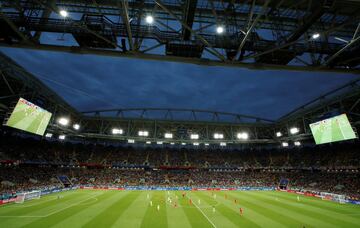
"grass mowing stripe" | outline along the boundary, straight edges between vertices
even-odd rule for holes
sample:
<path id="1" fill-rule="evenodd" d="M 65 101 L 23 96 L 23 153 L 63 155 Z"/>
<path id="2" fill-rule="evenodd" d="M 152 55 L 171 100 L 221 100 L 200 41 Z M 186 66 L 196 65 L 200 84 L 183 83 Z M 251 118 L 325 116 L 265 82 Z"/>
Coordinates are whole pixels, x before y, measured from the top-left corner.
<path id="1" fill-rule="evenodd" d="M 202 214 L 209 222 L 214 228 L 218 228 L 216 226 L 209 218 L 198 205 L 194 202 L 193 204 Z M 187 194 L 187 198 L 190 200 L 189 196 Z"/>
<path id="2" fill-rule="evenodd" d="M 115 223 L 117 219 L 132 203 L 140 194 L 140 192 L 132 191 L 134 192 L 127 193 L 114 202 L 112 205 L 105 210 L 100 213 L 87 223 L 82 227 L 110 227 Z"/>
<path id="3" fill-rule="evenodd" d="M 0 213 L 0 218 L 1 216 L 12 215 L 17 215 L 17 216 L 33 214 L 31 215 L 42 215 L 33 212 L 43 211 L 47 211 L 52 207 L 54 207 L 54 202 L 52 201 L 47 201 L 42 204 L 37 204 L 31 207 L 17 208 L 13 207 L 12 209 L 14 210 L 1 210 Z M 65 197 L 61 199 L 60 198 L 58 203 L 63 204 L 69 201 L 73 200 L 73 197 L 77 196 L 81 196 L 85 195 L 81 193 L 77 191 L 76 192 L 72 192 L 72 194 L 68 195 Z M 26 202 L 23 204 L 26 205 Z"/>
<path id="4" fill-rule="evenodd" d="M 271 217 L 260 208 L 255 205 L 251 204 L 246 201 L 242 201 L 238 206 L 238 207 L 242 207 L 244 210 L 244 215 L 242 215 L 248 218 L 254 223 L 262 227 L 286 227 L 281 223 L 280 223 L 273 218 Z M 238 198 L 238 194 L 241 194 L 241 192 L 217 192 L 218 198 L 223 198 L 222 202 L 230 208 L 234 208 L 233 210 L 235 210 L 234 206 L 235 205 L 234 200 L 233 202 L 234 198 Z M 229 198 L 231 194 L 234 194 L 233 198 Z M 225 193 L 229 196 L 225 199 Z M 236 211 L 237 213 L 237 208 Z"/>
<path id="5" fill-rule="evenodd" d="M 183 211 L 192 227 L 209 227 L 213 228 L 213 227 L 199 211 L 196 207 L 190 205 L 189 203 L 189 199 L 185 197 L 182 197 L 177 191 L 177 195 L 179 200 L 179 207 L 184 210 Z"/>
<path id="6" fill-rule="evenodd" d="M 296 196 L 300 196 L 301 200 L 301 202 L 311 206 L 315 206 L 316 205 L 317 207 L 330 210 L 332 212 L 345 213 L 349 212 L 353 212 L 354 209 L 360 209 L 359 205 L 346 204 L 342 204 L 335 202 L 331 201 L 323 200 L 319 198 L 303 196 L 295 194 L 284 192 L 270 192 L 266 194 L 272 195 L 276 194 L 279 197 L 284 197 L 288 199 L 294 199 L 298 197 Z"/>
<path id="7" fill-rule="evenodd" d="M 147 192 L 145 191 L 141 191 L 139 197 L 136 198 L 132 203 L 117 220 L 113 225 L 113 227 L 140 227 L 143 218 L 146 212 L 147 206 L 149 200 L 146 198 Z"/>
<path id="8" fill-rule="evenodd" d="M 342 212 L 335 212 L 330 209 L 324 209 L 316 206 L 318 205 L 308 204 L 302 203 L 302 201 L 298 202 L 293 198 L 288 198 L 280 192 L 276 192 L 283 197 L 281 197 L 282 201 L 288 205 L 293 207 L 300 208 L 307 211 L 312 214 L 323 217 L 325 221 L 331 221 L 332 223 L 339 224 L 345 223 L 349 225 L 358 225 L 360 224 L 360 220 L 359 219 L 355 219 L 352 217 L 347 216 Z M 330 203 L 327 201 L 319 201 L 324 204 Z M 264 195 L 261 197 L 267 197 L 268 199 L 272 197 L 270 196 Z M 342 205 L 338 204 L 340 205 L 334 205 L 340 207 L 346 206 L 347 205 Z"/>
<path id="9" fill-rule="evenodd" d="M 180 208 L 179 207 L 178 199 L 176 199 L 176 195 L 172 190 L 169 195 L 172 201 L 171 203 L 169 202 L 166 203 L 167 217 L 168 227 L 173 228 L 184 228 L 191 227 L 191 225 L 186 216 L 183 210 Z M 176 208 L 175 206 L 176 203 Z"/>
<path id="10" fill-rule="evenodd" d="M 91 200 L 88 202 L 83 203 L 77 206 L 70 210 L 75 210 L 70 215 L 64 219 L 56 222 L 58 223 L 51 226 L 60 228 L 67 227 L 81 226 L 86 223 L 99 213 L 104 210 L 108 207 L 108 205 L 112 204 L 115 199 L 118 198 L 117 194 L 120 194 L 116 191 L 108 191 L 101 195 L 96 197 L 95 200 Z"/>
<path id="11" fill-rule="evenodd" d="M 167 222 L 166 203 L 165 195 L 165 191 L 153 191 L 151 196 L 152 206 L 151 206 L 149 202 L 147 205 L 148 207 L 144 216 L 141 223 L 141 227 L 166 227 L 168 226 Z M 159 211 L 157 208 L 159 205 Z"/>
<path id="12" fill-rule="evenodd" d="M 319 208 L 318 210 L 314 209 L 310 209 L 310 207 L 308 206 L 304 207 L 304 205 L 300 204 L 298 204 L 295 200 L 291 201 L 287 199 L 282 199 L 282 200 L 275 201 L 281 206 L 288 209 L 290 211 L 295 211 L 302 214 L 307 215 L 307 216 L 317 220 L 322 221 L 328 225 L 326 226 L 330 226 L 330 223 L 339 227 L 343 227 L 347 224 L 351 226 L 353 225 L 347 221 L 340 221 L 339 219 L 332 216 L 327 215 L 326 212 L 324 213 L 319 212 Z M 269 203 L 274 202 L 273 199 L 269 198 L 269 196 L 261 194 L 257 196 L 262 199 L 264 201 Z"/>
<path id="13" fill-rule="evenodd" d="M 94 192 L 89 196 L 88 194 L 86 199 L 79 200 L 75 203 L 69 205 L 65 207 L 59 207 L 59 209 L 55 211 L 50 213 L 43 218 L 41 218 L 35 221 L 24 226 L 25 227 L 33 228 L 40 227 L 50 227 L 54 226 L 72 216 L 76 216 L 80 213 L 85 209 L 89 207 L 87 204 L 83 205 L 82 204 L 87 202 L 88 201 L 92 202 L 91 200 L 95 197 L 99 197 L 99 198 L 105 195 L 105 199 L 108 195 L 111 195 L 109 193 L 101 192 Z M 71 225 L 75 225 L 77 224 L 73 224 Z"/>
<path id="14" fill-rule="evenodd" d="M 235 211 L 234 208 L 230 208 L 230 207 L 225 205 L 220 199 L 215 200 L 210 196 L 203 192 L 198 192 L 197 194 L 199 198 L 206 202 L 210 205 L 215 205 L 219 202 L 221 203 L 220 204 L 216 206 L 216 210 L 221 213 L 221 214 L 234 224 L 239 227 L 261 227 L 255 223 L 248 218 L 244 216 L 240 216 L 239 211 L 237 213 L 238 208 L 237 207 Z"/>
<path id="15" fill-rule="evenodd" d="M 258 198 L 259 193 L 254 191 L 255 195 L 250 195 L 249 193 L 244 191 L 242 194 L 244 197 L 241 198 L 240 202 L 247 201 L 252 203 L 265 210 L 269 210 L 273 212 L 272 215 L 275 218 L 281 219 L 284 223 L 287 226 L 292 227 L 297 226 L 301 226 L 310 227 L 316 225 L 326 225 L 331 226 L 331 224 L 323 224 L 322 221 L 319 221 L 308 216 L 294 211 L 290 211 L 286 209 L 279 205 L 276 201 L 268 202 Z M 311 226 L 310 225 L 309 223 L 311 223 Z"/>

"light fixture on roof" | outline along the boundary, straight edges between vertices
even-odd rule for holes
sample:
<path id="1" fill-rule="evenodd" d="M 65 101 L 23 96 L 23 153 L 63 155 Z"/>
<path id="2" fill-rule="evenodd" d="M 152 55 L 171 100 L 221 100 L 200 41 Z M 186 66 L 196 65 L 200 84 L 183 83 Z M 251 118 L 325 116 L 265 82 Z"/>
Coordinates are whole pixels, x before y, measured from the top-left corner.
<path id="1" fill-rule="evenodd" d="M 224 142 L 220 142 L 220 146 L 225 147 L 226 145 L 226 143 Z"/>
<path id="2" fill-rule="evenodd" d="M 62 17 L 66 18 L 68 16 L 68 12 L 65 10 L 60 10 L 59 13 Z"/>
<path id="3" fill-rule="evenodd" d="M 246 132 L 239 132 L 241 133 L 237 133 L 237 137 L 238 139 L 247 140 L 249 138 L 249 134 Z"/>
<path id="4" fill-rule="evenodd" d="M 146 141 L 146 144 L 151 144 L 151 141 Z"/>
<path id="5" fill-rule="evenodd" d="M 206 143 L 203 145 L 208 146 L 209 146 L 209 143 Z"/>
<path id="6" fill-rule="evenodd" d="M 46 133 L 45 137 L 48 138 L 52 138 L 53 134 L 51 133 Z"/>
<path id="7" fill-rule="evenodd" d="M 282 135 L 282 133 L 280 132 L 276 132 L 276 136 L 279 137 L 283 136 Z"/>
<path id="8" fill-rule="evenodd" d="M 64 117 L 60 117 L 58 120 L 58 122 L 60 125 L 67 126 L 69 123 L 69 119 Z"/>
<path id="9" fill-rule="evenodd" d="M 320 33 L 315 33 L 313 34 L 312 34 L 311 38 L 315 40 L 319 38 L 320 38 Z"/>
<path id="10" fill-rule="evenodd" d="M 222 34 L 224 31 L 224 27 L 220 25 L 216 27 L 216 30 L 217 34 Z"/>
<path id="11" fill-rule="evenodd" d="M 224 137 L 225 136 L 221 133 L 214 133 L 213 138 L 216 139 L 223 139 Z"/>
<path id="12" fill-rule="evenodd" d="M 301 146 L 301 142 L 299 141 L 295 141 L 294 144 L 296 146 Z"/>
<path id="13" fill-rule="evenodd" d="M 198 142 L 194 142 L 193 145 L 195 146 L 199 146 L 199 143 Z"/>
<path id="14" fill-rule="evenodd" d="M 159 145 L 162 145 L 164 143 L 161 141 L 157 141 L 158 146 Z"/>
<path id="15" fill-rule="evenodd" d="M 149 132 L 147 131 L 139 131 L 138 134 L 138 136 L 147 137 L 149 134 Z"/>
<path id="16" fill-rule="evenodd" d="M 75 130 L 79 130 L 80 129 L 80 125 L 78 124 L 74 124 L 73 127 Z"/>
<path id="17" fill-rule="evenodd" d="M 122 129 L 114 128 L 112 130 L 112 134 L 123 134 L 123 130 Z"/>
<path id="18" fill-rule="evenodd" d="M 146 23 L 151 24 L 155 21 L 154 20 L 153 16 L 149 15 L 148 16 L 147 15 L 145 19 Z"/>
<path id="19" fill-rule="evenodd" d="M 183 142 L 180 144 L 184 146 L 187 144 Z"/>
<path id="20" fill-rule="evenodd" d="M 299 128 L 295 127 L 293 127 L 290 129 L 290 133 L 294 135 L 295 134 L 299 133 Z"/>
<path id="21" fill-rule="evenodd" d="M 173 142 L 171 142 L 170 145 L 175 145 L 175 143 Z"/>
<path id="22" fill-rule="evenodd" d="M 61 140 L 65 140 L 66 136 L 64 135 L 59 135 L 58 139 L 59 138 Z"/>
<path id="23" fill-rule="evenodd" d="M 164 136 L 165 138 L 169 139 L 173 138 L 173 134 L 171 133 L 165 133 Z"/>
<path id="24" fill-rule="evenodd" d="M 129 139 L 127 140 L 129 144 L 131 144 L 135 143 L 135 140 L 133 139 Z"/>
<path id="25" fill-rule="evenodd" d="M 199 135 L 197 134 L 191 134 L 190 137 L 192 139 L 199 139 Z"/>
<path id="26" fill-rule="evenodd" d="M 284 147 L 288 147 L 290 145 L 286 142 L 282 142 L 282 146 Z"/>

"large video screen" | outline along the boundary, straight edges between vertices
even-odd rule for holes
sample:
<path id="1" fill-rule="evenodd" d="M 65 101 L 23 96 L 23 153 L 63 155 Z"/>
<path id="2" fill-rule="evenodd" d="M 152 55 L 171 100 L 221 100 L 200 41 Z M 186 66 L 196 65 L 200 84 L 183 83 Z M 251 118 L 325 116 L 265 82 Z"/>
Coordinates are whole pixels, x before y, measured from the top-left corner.
<path id="1" fill-rule="evenodd" d="M 347 114 L 342 114 L 331 118 L 325 119 L 315 123 L 310 124 L 311 131 L 315 140 L 316 144 L 321 144 L 339 141 L 347 140 L 356 138 L 356 136 L 346 115 Z"/>
<path id="2" fill-rule="evenodd" d="M 22 98 L 20 98 L 17 103 L 12 113 L 9 118 L 5 124 L 7 126 L 22 130 L 33 133 L 39 135 L 44 135 L 46 129 L 51 118 L 52 114 L 38 106 L 37 106 L 30 102 Z"/>

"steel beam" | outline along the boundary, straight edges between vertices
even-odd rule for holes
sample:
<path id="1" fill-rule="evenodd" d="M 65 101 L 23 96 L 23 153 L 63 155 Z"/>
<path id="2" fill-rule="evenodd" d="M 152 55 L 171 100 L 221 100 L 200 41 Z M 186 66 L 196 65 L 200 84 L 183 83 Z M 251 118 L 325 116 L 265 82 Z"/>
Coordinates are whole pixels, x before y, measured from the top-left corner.
<path id="1" fill-rule="evenodd" d="M 220 59 L 220 60 L 225 61 L 225 60 L 224 56 L 211 46 L 209 42 L 202 36 L 197 33 L 185 23 L 180 19 L 171 11 L 166 7 L 164 6 L 160 0 L 155 0 L 156 4 L 158 4 L 160 8 L 161 8 L 178 21 L 195 36 L 206 46 L 210 48 L 211 48 L 212 51 L 209 52 Z"/>
<path id="2" fill-rule="evenodd" d="M 127 31 L 128 37 L 128 41 L 130 46 L 130 50 L 133 51 L 134 51 L 134 45 L 132 37 L 132 33 L 130 24 L 129 20 L 128 7 L 128 0 L 122 0 L 122 14 L 123 20 L 125 23 Z"/>
<path id="3" fill-rule="evenodd" d="M 321 72 L 346 73 L 344 74 L 360 74 L 360 69 L 330 68 L 326 67 L 318 68 L 320 67 L 307 66 L 285 65 L 260 64 L 258 63 L 248 63 L 229 61 L 219 61 L 207 59 L 190 58 L 171 56 L 167 56 L 154 54 L 134 53 L 124 53 L 119 51 L 109 50 L 90 49 L 86 48 L 51 45 L 27 44 L 15 44 L 11 45 L 0 43 L 0 46 L 7 47 L 29 49 L 51 51 L 72 53 L 75 54 L 90 54 L 104 56 L 135 58 L 147 60 L 169 61 L 172 62 L 189 63 L 198 65 L 209 66 L 237 67 L 241 68 L 245 68 L 253 70 L 281 70 L 298 71 Z"/>
<path id="4" fill-rule="evenodd" d="M 271 0 L 266 0 L 266 1 L 263 6 L 262 9 L 261 13 L 259 13 L 251 25 L 247 30 L 246 33 L 239 46 L 236 54 L 233 59 L 234 62 L 240 55 L 242 49 L 245 44 L 246 41 L 252 30 L 255 26 L 259 20 L 263 15 L 267 9 L 269 4 Z"/>

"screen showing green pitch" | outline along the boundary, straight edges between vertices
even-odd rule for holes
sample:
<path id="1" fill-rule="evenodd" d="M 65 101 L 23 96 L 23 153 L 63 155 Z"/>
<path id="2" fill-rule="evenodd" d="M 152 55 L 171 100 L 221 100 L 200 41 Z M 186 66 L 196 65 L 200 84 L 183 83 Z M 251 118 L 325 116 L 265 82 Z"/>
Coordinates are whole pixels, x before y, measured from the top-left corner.
<path id="1" fill-rule="evenodd" d="M 15 107 L 11 115 L 7 121 L 5 125 L 22 130 L 36 134 L 40 135 L 44 135 L 44 133 L 47 127 L 52 115 L 51 113 L 45 110 L 22 98 L 20 98 Z"/>
<path id="2" fill-rule="evenodd" d="M 342 114 L 338 116 L 337 116 L 327 119 L 322 120 L 318 122 L 310 124 L 311 131 L 315 140 L 316 144 L 321 144 L 339 141 L 347 140 L 356 138 L 356 136 L 354 132 L 346 115 L 347 114 Z"/>

